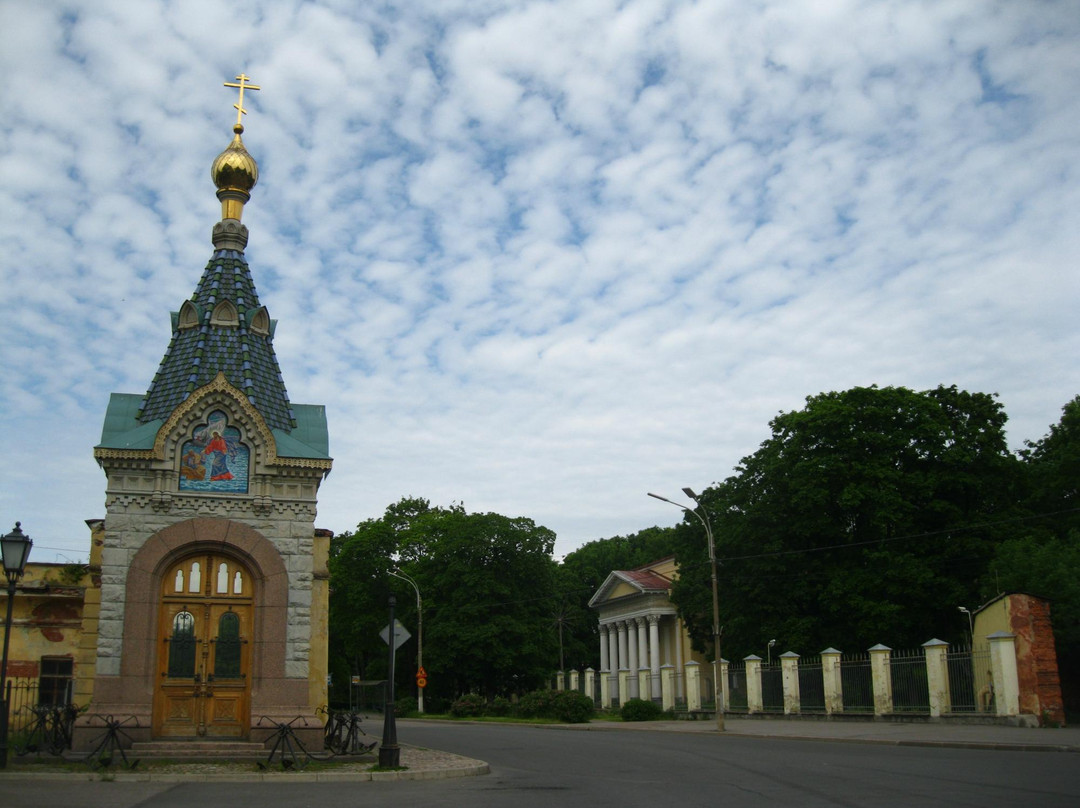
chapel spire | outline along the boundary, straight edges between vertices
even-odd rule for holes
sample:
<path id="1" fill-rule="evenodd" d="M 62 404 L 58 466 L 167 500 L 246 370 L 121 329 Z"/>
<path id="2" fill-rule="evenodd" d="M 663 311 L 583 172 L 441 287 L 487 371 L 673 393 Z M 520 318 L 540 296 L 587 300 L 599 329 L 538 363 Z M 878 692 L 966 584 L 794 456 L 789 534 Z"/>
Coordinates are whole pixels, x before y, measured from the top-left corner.
<path id="1" fill-rule="evenodd" d="M 247 244 L 247 228 L 240 223 L 244 205 L 250 198 L 250 192 L 258 180 L 258 168 L 256 162 L 247 151 L 240 137 L 244 130 L 241 117 L 248 112 L 243 106 L 245 90 L 258 90 L 262 88 L 248 83 L 251 78 L 242 73 L 236 77 L 236 83 L 226 81 L 225 86 L 239 89 L 239 100 L 233 105 L 237 112 L 237 121 L 233 127 L 234 139 L 214 161 L 211 168 L 211 176 L 217 188 L 217 195 L 222 205 L 222 221 L 213 229 L 213 243 L 216 248 L 242 251 Z"/>

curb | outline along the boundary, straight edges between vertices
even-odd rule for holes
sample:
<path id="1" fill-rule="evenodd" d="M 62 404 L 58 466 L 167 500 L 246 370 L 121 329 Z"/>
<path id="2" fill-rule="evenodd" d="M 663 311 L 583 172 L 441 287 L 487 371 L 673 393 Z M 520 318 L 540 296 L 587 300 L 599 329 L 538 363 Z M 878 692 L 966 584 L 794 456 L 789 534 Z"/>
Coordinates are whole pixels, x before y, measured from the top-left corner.
<path id="1" fill-rule="evenodd" d="M 122 783 L 143 782 L 174 783 L 197 782 L 236 782 L 243 783 L 284 782 L 297 783 L 429 781 L 486 775 L 490 773 L 489 764 L 477 760 L 475 765 L 450 769 L 410 770 L 379 772 L 305 772 L 301 771 L 268 773 L 152 773 L 127 772 L 105 773 L 56 772 L 0 773 L 0 782 L 25 781 L 36 782 L 72 780 L 90 782 L 102 781 Z"/>

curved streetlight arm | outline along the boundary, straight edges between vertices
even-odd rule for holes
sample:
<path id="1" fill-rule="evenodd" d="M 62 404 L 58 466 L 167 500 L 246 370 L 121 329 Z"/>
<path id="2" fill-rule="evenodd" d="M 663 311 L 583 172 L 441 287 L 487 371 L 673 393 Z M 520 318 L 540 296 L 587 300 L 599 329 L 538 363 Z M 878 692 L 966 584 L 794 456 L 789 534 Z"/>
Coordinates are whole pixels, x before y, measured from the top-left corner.
<path id="1" fill-rule="evenodd" d="M 422 606 L 422 600 L 419 588 L 416 582 L 399 568 L 394 568 L 389 571 L 390 575 L 405 581 L 411 585 L 416 593 L 418 617 L 418 644 L 417 663 L 418 671 L 423 668 L 423 659 L 422 655 L 423 649 Z M 418 712 L 424 714 L 424 689 L 418 686 Z"/>
<path id="2" fill-rule="evenodd" d="M 714 683 L 717 725 L 717 731 L 724 731 L 724 713 L 720 675 L 722 670 L 721 639 L 722 634 L 719 622 L 718 574 L 714 535 L 710 524 L 704 512 L 704 508 L 696 494 L 689 488 L 683 488 L 683 492 L 694 501 L 697 507 L 693 508 L 648 491 L 648 496 L 669 503 L 695 516 L 702 524 L 706 532 L 711 570 L 711 576 L 715 670 Z"/>

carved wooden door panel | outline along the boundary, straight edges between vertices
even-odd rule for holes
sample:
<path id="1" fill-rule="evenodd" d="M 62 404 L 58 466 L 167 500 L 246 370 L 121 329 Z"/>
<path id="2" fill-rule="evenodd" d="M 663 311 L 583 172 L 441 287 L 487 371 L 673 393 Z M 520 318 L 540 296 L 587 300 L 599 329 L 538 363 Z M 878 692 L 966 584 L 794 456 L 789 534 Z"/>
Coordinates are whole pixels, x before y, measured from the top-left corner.
<path id="1" fill-rule="evenodd" d="M 155 695 L 153 730 L 155 737 L 247 737 L 250 725 L 250 658 L 252 634 L 252 580 L 247 568 L 232 558 L 202 553 L 175 563 L 163 580 L 159 624 L 158 667 L 158 689 Z"/>

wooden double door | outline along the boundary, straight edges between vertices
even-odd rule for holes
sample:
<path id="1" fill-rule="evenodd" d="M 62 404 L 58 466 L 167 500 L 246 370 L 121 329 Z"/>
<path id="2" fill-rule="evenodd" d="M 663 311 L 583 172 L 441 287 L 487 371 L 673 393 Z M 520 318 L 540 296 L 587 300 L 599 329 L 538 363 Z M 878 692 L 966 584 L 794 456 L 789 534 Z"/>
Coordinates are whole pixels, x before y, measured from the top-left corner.
<path id="1" fill-rule="evenodd" d="M 234 558 L 208 553 L 198 553 L 173 564 L 163 579 L 159 613 L 158 684 L 154 702 L 153 729 L 154 737 L 247 737 L 250 726 L 251 657 L 253 612 L 253 581 L 249 570 Z"/>

